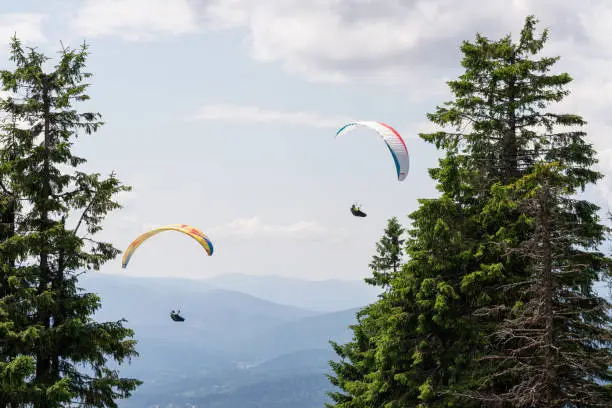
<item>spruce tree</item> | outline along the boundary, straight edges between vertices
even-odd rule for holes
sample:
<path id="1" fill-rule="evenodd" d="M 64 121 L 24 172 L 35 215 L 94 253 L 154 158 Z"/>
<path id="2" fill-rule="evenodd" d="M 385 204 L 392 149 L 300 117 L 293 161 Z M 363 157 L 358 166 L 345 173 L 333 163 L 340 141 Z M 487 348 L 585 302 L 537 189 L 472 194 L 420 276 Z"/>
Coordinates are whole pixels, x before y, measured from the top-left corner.
<path id="1" fill-rule="evenodd" d="M 369 265 L 373 275 L 371 278 L 366 278 L 365 282 L 371 285 L 384 287 L 388 286 L 391 279 L 398 273 L 401 268 L 404 251 L 403 245 L 405 240 L 401 238 L 404 231 L 396 216 L 389 220 L 383 236 L 376 245 L 377 254 L 373 256 L 372 261 Z"/>
<path id="2" fill-rule="evenodd" d="M 0 303 L 0 329 L 12 333 L 0 373 L 0 383 L 9 395 L 18 395 L 20 404 L 40 408 L 50 408 L 76 404 L 92 407 L 117 407 L 115 399 L 128 397 L 141 382 L 134 379 L 120 378 L 117 371 L 106 367 L 109 358 L 120 363 L 136 355 L 133 331 L 123 326 L 123 320 L 115 322 L 95 322 L 91 316 L 100 306 L 100 299 L 95 294 L 85 293 L 77 287 L 79 274 L 99 269 L 102 264 L 118 255 L 119 251 L 109 243 L 95 240 L 106 214 L 121 207 L 113 198 L 118 192 L 130 190 L 112 174 L 107 177 L 77 170 L 86 160 L 71 154 L 74 141 L 81 133 L 92 134 L 102 125 L 99 114 L 90 112 L 80 113 L 73 105 L 88 100 L 86 79 L 92 75 L 84 71 L 88 53 L 86 44 L 76 50 L 62 48 L 60 59 L 51 72 L 45 72 L 43 66 L 49 59 L 32 47 L 26 52 L 18 39 L 14 36 L 11 43 L 11 59 L 17 68 L 0 72 L 3 88 L 11 94 L 2 101 L 2 107 L 13 120 L 3 126 L 6 135 L 11 135 L 13 157 L 1 169 L 14 197 L 25 205 L 13 225 L 12 235 L 4 233 L 2 244 L 3 282 L 10 282 Z M 27 376 L 27 382 L 10 381 L 10 373 L 5 370 L 12 365 L 22 369 L 16 373 Z"/>
<path id="3" fill-rule="evenodd" d="M 568 188 L 577 188 L 597 179 L 598 175 L 587 167 L 593 163 L 592 149 L 583 139 L 584 133 L 557 129 L 583 125 L 583 119 L 574 114 L 556 114 L 544 111 L 548 105 L 562 100 L 569 93 L 564 87 L 572 81 L 567 73 L 552 75 L 548 73 L 558 58 L 532 58 L 543 49 L 548 33 L 535 37 L 536 18 L 528 16 L 518 42 L 514 43 L 510 35 L 494 42 L 478 34 L 474 43 L 462 43 L 464 75 L 448 83 L 456 98 L 427 117 L 438 125 L 456 127 L 456 132 L 439 132 L 419 135 L 446 152 L 438 168 L 429 171 L 442 195 L 435 199 L 419 200 L 420 208 L 410 215 L 412 224 L 406 246 L 409 259 L 402 271 L 391 281 L 389 291 L 376 304 L 368 307 L 378 311 L 376 323 L 369 325 L 377 331 L 368 338 L 375 351 L 375 360 L 361 376 L 361 386 L 350 380 L 346 386 L 353 401 L 362 401 L 360 406 L 409 407 L 460 406 L 481 406 L 489 402 L 473 398 L 472 390 L 499 368 L 495 363 L 487 364 L 478 359 L 495 348 L 491 338 L 517 301 L 527 302 L 537 295 L 521 291 L 520 284 L 533 277 L 532 261 L 499 245 L 499 237 L 507 232 L 518 243 L 532 239 L 537 227 L 519 223 L 525 216 L 518 207 L 509 207 L 492 217 L 487 211 L 495 200 L 494 187 L 498 182 L 503 186 L 511 185 L 533 171 L 538 160 L 560 161 L 574 178 Z M 511 389 L 520 378 L 506 377 L 492 380 L 488 384 L 496 393 Z M 481 317 L 474 314 L 485 309 L 494 312 Z M 378 400 L 377 405 L 367 405 L 367 401 Z"/>
<path id="4" fill-rule="evenodd" d="M 327 375 L 332 384 L 342 391 L 328 393 L 335 404 L 327 404 L 328 407 L 349 408 L 355 408 L 363 406 L 378 406 L 376 401 L 385 401 L 379 396 L 360 396 L 356 398 L 353 396 L 361 394 L 357 391 L 367 386 L 366 375 L 373 371 L 376 350 L 373 340 L 378 332 L 376 323 L 380 313 L 380 305 L 374 304 L 364 308 L 357 313 L 357 324 L 350 326 L 353 331 L 353 340 L 347 344 L 341 345 L 331 341 L 329 342 L 342 361 L 330 361 L 331 368 L 335 375 Z M 390 281 L 400 270 L 403 264 L 404 242 L 402 236 L 404 229 L 396 217 L 389 219 L 382 237 L 376 244 L 376 252 L 369 266 L 374 276 L 365 279 L 366 283 L 383 288 L 388 288 Z M 385 297 L 384 293 L 379 297 Z M 371 405 L 362 405 L 366 403 Z"/>
<path id="5" fill-rule="evenodd" d="M 16 369 L 15 355 L 11 347 L 11 338 L 15 334 L 10 316 L 7 310 L 7 299 L 10 294 L 9 285 L 9 277 L 15 266 L 13 255 L 8 244 L 10 239 L 14 236 L 16 208 L 17 201 L 13 192 L 10 188 L 9 177 L 13 160 L 12 156 L 11 139 L 4 134 L 0 134 L 3 149 L 0 149 L 0 278 L 0 407 L 5 408 L 15 403 L 15 393 L 11 390 L 18 381 L 23 382 L 25 376 L 16 376 Z"/>
<path id="6" fill-rule="evenodd" d="M 477 180 L 487 204 L 478 218 L 485 232 L 480 248 L 497 256 L 482 260 L 480 268 L 464 276 L 461 289 L 471 299 L 482 298 L 473 306 L 484 306 L 476 312 L 480 331 L 493 341 L 489 346 L 478 348 L 478 353 L 487 356 L 475 363 L 474 388 L 488 390 L 477 396 L 488 405 L 516 407 L 589 407 L 610 405 L 600 387 L 593 382 L 595 378 L 607 378 L 606 371 L 610 364 L 609 349 L 610 332 L 607 302 L 593 293 L 593 285 L 599 277 L 609 277 L 609 260 L 595 249 L 604 241 L 607 230 L 599 222 L 597 205 L 571 197 L 602 177 L 593 167 L 596 161 L 594 147 L 585 141 L 584 119 L 578 115 L 553 113 L 545 110 L 552 103 L 561 101 L 570 92 L 565 88 L 572 80 L 568 74 L 547 74 L 560 57 L 530 58 L 542 50 L 549 34 L 546 29 L 539 38 L 535 37 L 536 18 L 528 17 L 517 45 L 508 37 L 495 44 L 482 37 L 477 37 L 478 48 L 468 44 L 469 60 L 475 67 L 488 66 L 479 50 L 484 50 L 493 61 L 491 73 L 480 68 L 450 86 L 462 91 L 466 100 L 483 102 L 499 99 L 501 109 L 484 111 L 485 127 L 472 120 L 473 129 L 481 128 L 488 132 L 488 139 L 501 140 L 501 156 L 512 160 L 498 162 L 496 150 L 482 149 L 482 137 L 469 154 L 473 169 L 478 169 L 478 163 L 487 163 L 485 172 L 480 168 Z M 518 206 L 511 200 L 499 200 L 500 189 L 517 187 L 531 185 Z M 462 112 L 455 108 L 438 110 L 443 116 L 452 117 Z M 568 364 L 569 359 L 588 355 L 581 367 Z M 491 172 L 498 173 L 500 182 L 493 185 L 486 181 Z M 506 125 L 499 125 L 499 112 L 510 112 Z M 560 359 L 557 364 L 549 353 L 556 348 Z M 473 87 L 469 83 L 477 78 L 483 86 Z M 564 350 L 574 353 L 562 363 Z M 561 170 L 552 171 L 556 162 L 561 166 Z M 516 139 L 508 149 L 506 140 Z M 572 333 L 580 327 L 581 334 Z M 487 86 L 489 79 L 496 80 Z"/>
<path id="7" fill-rule="evenodd" d="M 493 189 L 494 197 L 483 213 L 494 218 L 501 212 L 519 209 L 522 215 L 514 225 L 499 231 L 496 243 L 528 261 L 530 276 L 513 284 L 526 295 L 507 305 L 508 312 L 493 334 L 495 347 L 482 359 L 492 361 L 494 370 L 481 378 L 474 397 L 493 405 L 506 407 L 549 407 L 554 408 L 607 407 L 612 405 L 612 395 L 602 382 L 611 382 L 612 351 L 611 304 L 597 294 L 592 285 L 599 279 L 610 280 L 612 261 L 596 249 L 603 243 L 607 229 L 599 223 L 598 207 L 592 203 L 575 198 L 576 190 L 585 182 L 567 167 L 559 162 L 543 161 L 529 174 L 509 186 L 496 185 Z M 517 241 L 515 231 L 534 228 L 528 240 Z M 509 384 L 502 390 L 494 385 L 501 383 Z M 591 150 L 581 152 L 586 156 L 594 155 Z M 486 316 L 493 308 L 485 308 L 482 312 Z"/>

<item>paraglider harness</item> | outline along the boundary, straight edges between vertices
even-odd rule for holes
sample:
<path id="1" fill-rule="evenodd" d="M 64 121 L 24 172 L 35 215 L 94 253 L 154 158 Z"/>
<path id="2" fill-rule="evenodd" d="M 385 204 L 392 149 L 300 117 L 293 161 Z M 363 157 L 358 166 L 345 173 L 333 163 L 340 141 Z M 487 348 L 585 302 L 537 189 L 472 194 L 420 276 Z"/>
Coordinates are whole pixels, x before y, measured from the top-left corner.
<path id="1" fill-rule="evenodd" d="M 180 310 L 179 309 L 176 313 L 173 309 L 170 314 L 171 319 L 176 322 L 182 322 L 186 320 L 178 314 L 180 314 Z"/>
<path id="2" fill-rule="evenodd" d="M 362 211 L 361 210 L 356 203 L 351 206 L 351 212 L 353 216 L 360 217 L 365 217 L 368 215 Z"/>

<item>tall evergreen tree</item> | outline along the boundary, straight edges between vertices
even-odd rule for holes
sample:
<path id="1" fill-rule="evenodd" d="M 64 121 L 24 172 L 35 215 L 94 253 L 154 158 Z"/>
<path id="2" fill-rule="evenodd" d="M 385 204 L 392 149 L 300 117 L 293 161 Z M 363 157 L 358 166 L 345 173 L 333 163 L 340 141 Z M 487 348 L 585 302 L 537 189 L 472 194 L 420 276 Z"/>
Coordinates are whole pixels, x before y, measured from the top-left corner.
<path id="1" fill-rule="evenodd" d="M 479 326 L 485 334 L 493 334 L 492 355 L 489 348 L 478 347 L 491 363 L 486 373 L 477 373 L 474 380 L 488 390 L 482 398 L 490 406 L 506 401 L 508 407 L 589 407 L 609 404 L 592 378 L 606 378 L 605 370 L 609 365 L 610 320 L 606 318 L 609 307 L 607 302 L 593 293 L 593 285 L 599 276 L 609 277 L 609 260 L 595 249 L 603 242 L 607 230 L 599 222 L 597 206 L 586 201 L 568 198 L 602 177 L 592 167 L 596 162 L 594 147 L 585 141 L 586 133 L 580 128 L 587 123 L 579 115 L 544 112 L 549 104 L 560 101 L 570 92 L 564 88 L 573 80 L 568 74 L 551 75 L 547 74 L 560 57 L 530 59 L 542 50 L 549 34 L 546 29 L 539 38 L 535 37 L 536 19 L 529 16 L 517 45 L 508 37 L 494 44 L 480 36 L 476 37 L 478 46 L 467 46 L 468 63 L 476 67 L 483 66 L 482 49 L 493 62 L 491 71 L 478 69 L 454 84 L 468 100 L 499 100 L 501 109 L 486 112 L 485 126 L 490 138 L 502 141 L 499 151 L 512 160 L 480 170 L 480 187 L 487 202 L 478 219 L 485 230 L 481 247 L 498 255 L 482 260 L 480 268 L 462 278 L 462 291 L 471 298 L 483 296 L 482 308 L 476 312 L 489 325 Z M 557 365 L 548 353 L 554 348 L 562 355 L 564 350 L 592 356 L 591 367 L 572 367 L 566 361 Z M 499 189 L 526 185 L 531 180 L 529 192 L 523 191 L 524 205 L 517 205 L 511 200 L 499 200 Z M 495 151 L 477 145 L 469 153 L 474 163 L 498 163 Z M 482 182 L 487 174 L 499 168 L 499 183 Z M 498 123 L 499 112 L 510 112 L 506 124 Z M 443 115 L 454 116 L 462 111 L 455 109 L 439 110 Z M 595 352 L 587 343 L 598 341 L 603 348 Z M 470 86 L 476 77 L 484 86 Z M 553 163 L 561 164 L 561 170 L 551 171 Z M 516 138 L 509 149 L 505 140 Z M 534 352 L 529 363 L 523 358 Z M 579 336 L 572 332 L 579 328 L 583 331 Z M 584 319 L 583 325 L 572 319 Z M 533 386 L 543 392 L 533 393 Z M 545 344 L 534 345 L 545 338 Z M 590 398 L 584 394 L 589 387 Z"/>
<path id="2" fill-rule="evenodd" d="M 389 292 L 373 306 L 379 312 L 369 340 L 376 350 L 374 363 L 360 376 L 363 386 L 349 379 L 344 386 L 354 400 L 371 401 L 378 396 L 384 400 L 376 405 L 353 405 L 394 407 L 481 406 L 484 401 L 467 397 L 478 381 L 499 367 L 495 364 L 486 364 L 475 359 L 492 349 L 491 334 L 497 331 L 499 323 L 518 300 L 529 301 L 535 294 L 522 292 L 518 283 L 529 280 L 533 273 L 532 260 L 515 253 L 508 253 L 497 239 L 506 231 L 517 242 L 527 241 L 535 232 L 535 226 L 519 224 L 524 217 L 519 208 L 510 207 L 492 217 L 485 211 L 495 198 L 491 192 L 494 184 L 510 185 L 533 171 L 538 160 L 560 161 L 574 178 L 568 188 L 586 185 L 599 176 L 587 167 L 593 163 L 592 148 L 584 141 L 582 132 L 554 132 L 559 128 L 583 125 L 583 119 L 573 114 L 560 115 L 542 111 L 550 104 L 561 100 L 569 93 L 563 87 L 572 81 L 568 74 L 551 75 L 547 73 L 559 58 L 531 58 L 541 51 L 547 38 L 547 30 L 537 39 L 535 33 L 536 18 L 528 16 L 517 44 L 508 36 L 494 42 L 478 34 L 474 43 L 464 42 L 462 46 L 464 73 L 459 79 L 448 83 L 456 98 L 427 117 L 437 125 L 455 127 L 457 132 L 436 132 L 419 136 L 446 151 L 439 168 L 429 170 L 442 194 L 438 199 L 420 200 L 420 208 L 410 215 L 412 226 L 407 244 L 409 262 L 391 283 Z M 502 392 L 513 387 L 520 379 L 507 377 L 492 381 L 492 389 Z M 487 319 L 474 316 L 474 311 L 497 305 Z"/>
<path id="3" fill-rule="evenodd" d="M 21 301 L 20 293 L 25 289 L 20 283 L 20 274 L 16 264 L 17 260 L 25 254 L 20 247 L 17 231 L 23 204 L 13 182 L 13 176 L 20 154 L 15 115 L 8 114 L 0 121 L 0 266 L 0 407 L 5 408 L 19 407 L 28 400 L 27 395 L 34 389 L 28 380 L 35 372 L 35 360 L 30 356 L 21 354 L 19 345 L 23 338 L 27 338 L 29 334 L 23 322 L 27 317 Z"/>
<path id="4" fill-rule="evenodd" d="M 397 217 L 394 217 L 389 220 L 383 236 L 376 245 L 377 254 L 373 256 L 372 262 L 369 265 L 373 275 L 371 278 L 366 278 L 364 282 L 376 286 L 387 287 L 392 279 L 401 269 L 404 251 L 403 243 L 406 241 L 401 237 L 405 230 L 398 221 Z"/>
<path id="5" fill-rule="evenodd" d="M 357 324 L 350 326 L 354 333 L 353 341 L 343 345 L 329 341 L 335 351 L 342 360 L 329 362 L 335 375 L 327 375 L 332 384 L 342 390 L 328 394 L 336 404 L 327 404 L 328 407 L 355 408 L 369 405 L 362 405 L 367 403 L 371 406 L 378 406 L 376 401 L 384 401 L 380 396 L 360 398 L 352 396 L 360 393 L 354 391 L 367 386 L 366 375 L 374 370 L 376 348 L 372 340 L 378 333 L 376 322 L 380 312 L 376 304 L 364 308 L 357 313 Z M 403 264 L 404 242 L 402 236 L 405 231 L 396 217 L 389 219 L 382 237 L 376 244 L 376 252 L 369 266 L 374 276 L 365 279 L 366 283 L 383 288 L 388 288 L 391 280 L 400 271 Z"/>
<path id="6" fill-rule="evenodd" d="M 603 242 L 607 228 L 600 224 L 597 212 L 599 208 L 590 202 L 572 197 L 578 188 L 584 186 L 583 171 L 577 175 L 564 165 L 544 161 L 529 174 L 509 186 L 494 185 L 494 197 L 483 213 L 494 218 L 500 212 L 518 208 L 523 216 L 512 226 L 498 232 L 497 243 L 508 251 L 528 260 L 531 273 L 528 278 L 514 283 L 526 296 L 507 306 L 510 311 L 494 332 L 494 345 L 503 345 L 490 351 L 483 359 L 494 361 L 494 371 L 480 379 L 481 386 L 475 397 L 497 406 L 569 408 L 578 407 L 607 407 L 612 405 L 612 395 L 600 381 L 611 382 L 612 351 L 611 304 L 597 294 L 593 287 L 597 279 L 611 279 L 612 260 L 596 250 Z M 533 227 L 534 231 L 528 240 L 516 241 L 514 230 Z M 501 392 L 495 385 L 501 380 L 510 385 Z M 586 156 L 594 155 L 591 150 L 581 152 Z"/>
<path id="7" fill-rule="evenodd" d="M 92 75 L 84 71 L 88 51 L 85 43 L 79 50 L 63 49 L 59 61 L 52 72 L 42 70 L 48 58 L 34 49 L 25 50 L 15 36 L 11 43 L 11 59 L 17 67 L 12 71 L 4 70 L 0 74 L 4 90 L 12 94 L 2 101 L 2 107 L 15 121 L 4 125 L 5 132 L 12 137 L 14 155 L 6 174 L 15 197 L 26 204 L 20 217 L 14 224 L 14 234 L 3 236 L 2 251 L 10 247 L 8 263 L 3 257 L 3 280 L 12 283 L 0 304 L 0 312 L 6 320 L 3 327 L 17 334 L 10 339 L 11 363 L 21 358 L 29 358 L 34 366 L 22 366 L 22 373 L 33 367 L 32 379 L 28 378 L 25 391 L 19 394 L 19 403 L 37 408 L 60 407 L 70 403 L 93 407 L 117 407 L 115 399 L 127 397 L 141 382 L 134 379 L 120 378 L 117 371 L 106 367 L 109 357 L 120 363 L 136 355 L 133 331 L 123 326 L 123 321 L 98 323 L 91 316 L 100 306 L 100 299 L 95 294 L 83 292 L 77 288 L 78 274 L 97 269 L 120 252 L 112 244 L 94 239 L 106 214 L 121 207 L 113 198 L 118 192 L 130 190 L 112 174 L 105 178 L 96 173 L 87 173 L 77 170 L 86 160 L 72 154 L 71 146 L 80 132 L 91 134 L 102 125 L 99 113 L 77 112 L 73 104 L 88 100 L 86 79 Z M 12 383 L 5 380 L 10 373 L 0 372 L 0 384 L 11 392 Z M 15 383 L 16 388 L 23 387 L 24 383 Z"/>

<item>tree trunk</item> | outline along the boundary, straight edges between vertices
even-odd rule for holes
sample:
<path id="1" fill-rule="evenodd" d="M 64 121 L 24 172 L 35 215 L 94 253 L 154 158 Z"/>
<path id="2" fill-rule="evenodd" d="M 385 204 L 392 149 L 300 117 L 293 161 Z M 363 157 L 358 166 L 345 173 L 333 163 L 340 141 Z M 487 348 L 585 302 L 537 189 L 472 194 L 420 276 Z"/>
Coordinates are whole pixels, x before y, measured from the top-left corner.
<path id="1" fill-rule="evenodd" d="M 43 75 L 43 91 L 42 89 L 44 131 L 42 188 L 41 219 L 41 230 L 44 231 L 50 227 L 48 200 L 51 194 L 50 177 L 49 173 L 50 167 L 50 151 L 52 144 L 52 136 L 50 132 L 50 113 L 51 109 L 50 96 L 50 77 L 47 75 Z M 42 343 L 37 351 L 36 372 L 36 381 L 45 384 L 50 385 L 51 361 L 48 345 Z M 39 295 L 43 292 L 48 289 L 51 278 L 49 263 L 49 255 L 45 244 L 40 253 L 40 270 L 38 291 Z M 45 329 L 49 330 L 50 326 L 51 312 L 47 309 L 40 310 L 39 307 L 38 312 L 39 321 Z M 35 408 L 48 408 L 50 405 L 43 394 L 40 401 L 36 404 Z"/>
<path id="2" fill-rule="evenodd" d="M 57 269 L 54 274 L 52 281 L 53 290 L 58 294 L 58 299 L 64 299 L 65 286 L 64 285 L 64 279 L 65 257 L 63 252 L 58 253 Z M 51 351 L 51 365 L 52 363 L 51 372 L 52 378 L 56 379 L 60 379 L 58 347 L 54 347 Z M 54 327 L 63 323 L 65 319 L 65 310 L 64 303 L 60 301 L 60 303 L 57 307 L 57 312 L 53 319 Z M 62 228 L 64 231 L 65 223 L 65 216 L 62 219 Z"/>
<path id="3" fill-rule="evenodd" d="M 553 271 L 552 224 L 552 215 L 550 209 L 551 200 L 549 187 L 545 184 L 542 203 L 540 208 L 542 228 L 542 244 L 543 256 L 541 276 L 541 289 L 543 306 L 544 324 L 545 329 L 544 334 L 544 346 L 545 350 L 544 355 L 545 360 L 544 365 L 547 394 L 546 399 L 549 404 L 553 402 L 556 388 L 556 372 L 555 363 L 556 355 L 554 345 L 554 326 L 553 293 L 554 289 L 553 280 Z"/>

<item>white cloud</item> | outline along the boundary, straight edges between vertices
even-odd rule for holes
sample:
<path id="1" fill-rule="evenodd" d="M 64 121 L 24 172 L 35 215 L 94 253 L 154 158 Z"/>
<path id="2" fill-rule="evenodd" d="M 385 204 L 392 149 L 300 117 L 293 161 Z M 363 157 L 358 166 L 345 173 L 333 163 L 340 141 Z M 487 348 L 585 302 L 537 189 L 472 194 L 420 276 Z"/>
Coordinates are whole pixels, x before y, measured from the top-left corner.
<path id="1" fill-rule="evenodd" d="M 4 53 L 8 52 L 8 48 L 11 37 L 16 34 L 19 39 L 24 42 L 30 42 L 43 43 L 47 41 L 42 29 L 43 23 L 46 19 L 46 15 L 35 13 L 2 13 L 0 16 L 0 36 L 1 52 Z"/>
<path id="2" fill-rule="evenodd" d="M 466 0 L 459 2 L 452 0 L 257 0 L 84 0 L 78 10 L 74 24 L 83 34 L 95 36 L 115 35 L 128 39 L 150 39 L 155 34 L 182 34 L 205 30 L 239 29 L 246 32 L 246 42 L 253 58 L 262 62 L 278 62 L 288 71 L 314 81 L 343 82 L 359 79 L 390 84 L 404 84 L 431 91 L 431 85 L 440 82 L 440 78 L 448 75 L 449 67 L 458 68 L 459 47 L 461 40 L 472 39 L 476 30 L 493 38 L 511 32 L 516 34 L 528 12 L 540 16 L 543 24 L 552 26 L 554 39 L 558 42 L 587 42 L 599 48 L 605 46 L 611 29 L 606 16 L 612 15 L 612 7 L 607 0 L 593 0 L 586 6 L 578 2 L 560 2 L 552 0 Z"/>
<path id="3" fill-rule="evenodd" d="M 73 24 L 81 33 L 92 36 L 116 35 L 131 40 L 152 38 L 156 34 L 181 34 L 197 32 L 201 29 L 214 30 L 240 29 L 246 32 L 246 42 L 254 59 L 263 62 L 279 62 L 286 70 L 315 81 L 347 82 L 353 79 L 362 79 L 391 84 L 406 83 L 426 88 L 448 74 L 449 66 L 458 69 L 459 45 L 462 40 L 473 39 L 475 30 L 493 38 L 511 32 L 516 34 L 527 13 L 534 13 L 541 18 L 543 24 L 552 26 L 554 41 L 569 43 L 586 42 L 597 48 L 605 47 L 611 30 L 608 16 L 612 15 L 612 6 L 607 0 L 592 0 L 586 6 L 578 2 L 560 2 L 552 0 L 466 0 L 459 2 L 452 0 L 257 0 L 84 0 L 81 4 Z"/>
<path id="4" fill-rule="evenodd" d="M 308 2 L 299 0 L 212 0 L 203 2 L 202 12 L 208 27 L 217 29 L 244 28 L 248 33 L 246 40 L 253 58 L 263 62 L 279 62 L 287 70 L 315 81 L 334 82 L 346 82 L 352 79 L 363 79 L 392 84 L 409 82 L 413 84 L 446 72 L 449 64 L 457 65 L 458 46 L 461 40 L 473 37 L 475 29 L 481 31 L 493 31 L 503 34 L 515 29 L 530 9 L 534 9 L 533 2 L 498 0 L 468 0 L 460 2 L 449 0 L 412 1 L 408 0 L 313 0 Z M 547 6 L 554 4 L 556 14 L 571 7 L 541 0 L 536 8 L 545 11 Z"/>
<path id="5" fill-rule="evenodd" d="M 338 233 L 329 229 L 314 221 L 301 221 L 289 224 L 282 225 L 266 224 L 256 216 L 249 218 L 240 218 L 232 221 L 225 225 L 214 227 L 207 229 L 211 236 L 217 235 L 224 236 L 245 238 L 249 239 L 258 238 L 304 239 L 328 238 L 333 239 L 338 238 Z"/>
<path id="6" fill-rule="evenodd" d="M 473 40 L 476 31 L 491 39 L 497 39 L 509 33 L 516 39 L 527 14 L 534 14 L 541 20 L 538 29 L 550 27 L 550 39 L 544 50 L 544 55 L 559 55 L 563 57 L 553 71 L 567 71 L 577 80 L 571 85 L 572 95 L 558 108 L 583 115 L 589 124 L 585 129 L 602 158 L 601 169 L 612 176 L 612 166 L 606 152 L 612 148 L 612 116 L 608 113 L 612 102 L 612 48 L 608 45 L 612 34 L 612 3 L 608 0 L 591 0 L 587 2 L 547 0 L 364 0 L 124 0 L 88 0 L 83 2 L 78 14 L 78 23 L 83 32 L 93 35 L 117 35 L 127 38 L 150 38 L 152 34 L 172 34 L 189 33 L 199 30 L 234 30 L 245 34 L 245 43 L 252 58 L 259 62 L 279 64 L 285 71 L 310 81 L 334 83 L 374 83 L 393 86 L 409 93 L 410 99 L 438 103 L 450 97 L 444 81 L 455 77 L 461 72 L 459 47 L 463 40 Z M 245 106 L 212 105 L 204 107 L 197 116 L 202 120 L 283 121 L 289 123 L 334 126 L 345 119 L 327 117 L 316 113 L 271 111 Z M 612 192 L 612 181 L 606 179 L 602 184 Z"/>
<path id="7" fill-rule="evenodd" d="M 196 15 L 188 0 L 84 0 L 81 5 L 71 25 L 80 35 L 92 37 L 117 36 L 129 41 L 151 40 L 160 35 L 175 35 L 195 33 L 199 30 Z"/>
<path id="8" fill-rule="evenodd" d="M 286 112 L 282 111 L 265 109 L 253 106 L 228 105 L 224 104 L 203 105 L 190 119 L 194 120 L 217 121 L 267 122 L 281 122 L 285 123 L 309 125 L 319 127 L 339 127 L 343 123 L 349 119 L 345 116 L 335 115 L 326 115 L 321 113 L 311 112 Z"/>

